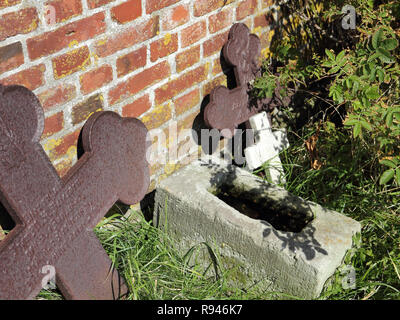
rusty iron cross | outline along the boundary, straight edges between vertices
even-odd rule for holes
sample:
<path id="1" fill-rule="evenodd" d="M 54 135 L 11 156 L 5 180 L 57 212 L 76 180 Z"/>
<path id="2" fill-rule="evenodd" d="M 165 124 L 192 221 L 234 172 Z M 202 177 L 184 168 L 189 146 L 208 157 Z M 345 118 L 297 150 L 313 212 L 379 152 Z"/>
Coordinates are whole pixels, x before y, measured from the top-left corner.
<path id="1" fill-rule="evenodd" d="M 254 34 L 250 34 L 250 31 L 246 25 L 238 22 L 231 27 L 228 40 L 223 49 L 223 56 L 228 63 L 233 66 L 237 87 L 231 90 L 223 86 L 216 87 L 210 94 L 210 102 L 206 107 L 204 113 L 204 119 L 206 124 L 212 128 L 220 130 L 222 135 L 227 138 L 231 138 L 234 134 L 235 128 L 240 124 L 248 121 L 250 117 L 261 111 L 263 104 L 261 100 L 255 103 L 251 103 L 248 92 L 249 87 L 248 85 L 258 74 L 260 69 L 258 61 L 261 51 L 261 43 L 259 38 Z"/>
<path id="2" fill-rule="evenodd" d="M 0 244 L 0 299 L 33 299 L 42 288 L 43 275 L 42 270 L 44 266 L 54 266 L 56 274 L 56 284 L 66 299 L 117 299 L 128 291 L 124 281 L 112 267 L 112 263 L 92 230 L 117 200 L 131 205 L 140 201 L 147 191 L 149 184 L 149 171 L 145 156 L 147 147 L 146 140 L 147 129 L 139 120 L 131 118 L 122 118 L 114 112 L 98 112 L 92 115 L 83 127 L 82 140 L 85 153 L 71 170 L 61 180 L 39 142 L 44 126 L 44 113 L 39 101 L 32 92 L 21 86 L 0 86 L 0 200 L 17 225 Z"/>

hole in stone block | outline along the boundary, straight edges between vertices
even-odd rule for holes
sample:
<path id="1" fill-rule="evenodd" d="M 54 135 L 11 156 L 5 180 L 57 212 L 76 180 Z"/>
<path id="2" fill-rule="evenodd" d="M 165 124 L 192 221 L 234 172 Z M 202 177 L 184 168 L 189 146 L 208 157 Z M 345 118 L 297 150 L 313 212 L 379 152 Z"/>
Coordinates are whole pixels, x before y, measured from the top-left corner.
<path id="1" fill-rule="evenodd" d="M 221 200 L 241 213 L 253 219 L 263 220 L 269 223 L 277 230 L 296 233 L 301 232 L 304 228 L 313 218 L 311 212 L 307 212 L 306 208 L 299 208 L 299 210 L 287 206 L 283 203 L 281 204 L 266 198 L 255 196 L 255 190 L 250 191 L 240 190 L 228 185 L 223 185 L 215 190 L 210 190 L 212 194 L 213 194 Z"/>
<path id="2" fill-rule="evenodd" d="M 11 231 L 11 230 L 15 228 L 16 224 L 6 209 L 0 201 L 0 242 L 4 240 L 6 237 Z"/>

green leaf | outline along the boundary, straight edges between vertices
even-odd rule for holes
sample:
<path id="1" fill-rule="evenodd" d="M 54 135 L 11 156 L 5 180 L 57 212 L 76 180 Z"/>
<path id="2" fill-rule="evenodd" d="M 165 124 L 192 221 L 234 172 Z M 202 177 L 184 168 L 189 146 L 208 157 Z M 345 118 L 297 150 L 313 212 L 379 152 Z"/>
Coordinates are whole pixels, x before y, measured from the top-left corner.
<path id="1" fill-rule="evenodd" d="M 382 42 L 382 47 L 387 50 L 390 51 L 391 51 L 397 48 L 398 44 L 398 43 L 397 39 L 393 38 L 389 39 L 387 39 Z"/>
<path id="2" fill-rule="evenodd" d="M 326 49 L 325 48 L 325 52 L 327 56 L 328 56 L 330 60 L 335 60 L 335 56 L 330 50 Z"/>
<path id="3" fill-rule="evenodd" d="M 393 122 L 393 117 L 394 113 L 392 112 L 388 112 L 387 116 L 386 117 L 386 126 L 390 128 L 392 126 Z"/>
<path id="4" fill-rule="evenodd" d="M 394 169 L 391 169 L 387 170 L 381 175 L 379 183 L 381 185 L 387 184 L 394 176 L 395 175 L 395 171 Z"/>
<path id="5" fill-rule="evenodd" d="M 382 62 L 387 63 L 393 63 L 395 62 L 395 58 L 385 49 L 381 48 L 378 48 L 377 51 L 379 54 L 379 58 L 380 58 Z"/>
<path id="6" fill-rule="evenodd" d="M 369 87 L 365 92 L 366 97 L 369 99 L 374 100 L 379 98 L 380 97 L 379 88 L 376 86 L 371 86 L 373 87 Z"/>
<path id="7" fill-rule="evenodd" d="M 400 169 L 396 169 L 395 172 L 395 179 L 397 184 L 400 185 Z"/>
<path id="8" fill-rule="evenodd" d="M 357 138 L 361 133 L 361 125 L 362 124 L 358 123 L 354 126 L 353 130 L 353 134 L 354 138 Z"/>
<path id="9" fill-rule="evenodd" d="M 361 120 L 360 122 L 363 128 L 364 128 L 369 131 L 372 131 L 372 127 L 371 124 L 364 120 Z"/>
<path id="10" fill-rule="evenodd" d="M 377 49 L 383 37 L 383 31 L 384 30 L 380 29 L 373 35 L 372 40 L 372 44 L 374 49 Z"/>
<path id="11" fill-rule="evenodd" d="M 380 82 L 384 82 L 385 74 L 384 70 L 380 69 L 377 70 L 377 75 Z"/>
<path id="12" fill-rule="evenodd" d="M 342 51 L 337 55 L 336 60 L 337 64 L 340 64 L 344 59 L 345 54 L 345 50 Z"/>
<path id="13" fill-rule="evenodd" d="M 344 124 L 346 126 L 352 126 L 356 125 L 360 123 L 360 121 L 355 119 L 349 119 L 345 121 Z"/>
<path id="14" fill-rule="evenodd" d="M 380 161 L 380 164 L 382 164 L 395 169 L 397 167 L 395 163 L 392 161 L 388 159 L 384 159 Z"/>

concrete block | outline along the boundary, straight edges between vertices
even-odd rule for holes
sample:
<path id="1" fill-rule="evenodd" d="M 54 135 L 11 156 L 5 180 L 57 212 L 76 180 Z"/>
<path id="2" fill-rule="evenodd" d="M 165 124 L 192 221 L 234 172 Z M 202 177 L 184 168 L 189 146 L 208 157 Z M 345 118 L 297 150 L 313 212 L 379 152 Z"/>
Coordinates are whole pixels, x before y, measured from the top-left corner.
<path id="1" fill-rule="evenodd" d="M 314 203 L 293 195 L 282 188 L 267 183 L 250 173 L 212 156 L 200 159 L 180 170 L 161 182 L 155 193 L 155 201 L 154 224 L 165 230 L 178 241 L 180 250 L 184 253 L 204 242 L 218 248 L 220 262 L 227 268 L 236 268 L 231 280 L 233 285 L 244 287 L 254 285 L 263 290 L 282 292 L 302 298 L 314 298 L 319 296 L 326 281 L 341 264 L 347 250 L 352 247 L 352 236 L 361 231 L 360 224 L 352 219 Z"/>

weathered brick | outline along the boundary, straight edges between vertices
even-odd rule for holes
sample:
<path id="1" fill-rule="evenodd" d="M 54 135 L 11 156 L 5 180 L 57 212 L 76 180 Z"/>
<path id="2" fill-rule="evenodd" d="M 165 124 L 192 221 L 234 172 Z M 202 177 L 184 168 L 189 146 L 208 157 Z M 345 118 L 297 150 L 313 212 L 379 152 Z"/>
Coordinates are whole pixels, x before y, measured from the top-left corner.
<path id="1" fill-rule="evenodd" d="M 151 13 L 153 12 L 169 6 L 176 3 L 181 0 L 161 0 L 163 1 L 157 0 L 146 0 L 146 13 Z"/>
<path id="2" fill-rule="evenodd" d="M 94 9 L 112 2 L 116 0 L 88 0 L 88 5 L 89 9 Z"/>
<path id="3" fill-rule="evenodd" d="M 206 21 L 203 20 L 196 23 L 186 28 L 181 31 L 181 41 L 182 47 L 186 47 L 194 43 L 195 43 L 201 39 L 206 36 L 207 32 L 206 27 Z"/>
<path id="4" fill-rule="evenodd" d="M 178 49 L 178 35 L 176 34 L 170 35 L 172 34 L 166 34 L 163 38 L 155 41 L 150 44 L 151 58 L 152 63 L 160 58 L 161 58 L 171 54 L 177 51 Z"/>
<path id="5" fill-rule="evenodd" d="M 230 8 L 229 9 L 223 10 L 209 17 L 209 32 L 214 33 L 229 26 L 233 23 L 233 10 L 234 9 Z"/>
<path id="6" fill-rule="evenodd" d="M 27 40 L 27 44 L 29 55 L 32 60 L 57 52 L 64 48 L 68 47 L 71 43 L 85 41 L 92 38 L 105 31 L 106 25 L 104 19 L 104 13 L 100 12 L 90 17 L 79 20 L 66 25 L 54 31 L 48 32 Z"/>
<path id="7" fill-rule="evenodd" d="M 178 73 L 195 64 L 200 61 L 200 46 L 196 46 L 187 50 L 176 55 L 176 69 Z"/>
<path id="8" fill-rule="evenodd" d="M 84 101 L 76 105 L 72 108 L 71 116 L 72 120 L 72 124 L 75 125 L 84 121 L 87 120 L 92 113 L 103 110 L 103 100 L 104 100 L 101 94 L 97 94 L 95 95 L 90 97 Z"/>
<path id="9" fill-rule="evenodd" d="M 161 23 L 162 27 L 162 30 L 170 30 L 175 28 L 189 21 L 190 18 L 189 9 L 188 5 L 180 5 L 178 6 L 164 11 L 161 17 L 162 17 Z"/>
<path id="10" fill-rule="evenodd" d="M 142 11 L 141 0 L 128 0 L 128 1 L 116 6 L 111 9 L 111 15 L 113 19 L 122 24 L 132 21 L 142 15 Z"/>
<path id="11" fill-rule="evenodd" d="M 198 88 L 197 88 L 192 91 L 175 100 L 174 103 L 175 111 L 177 115 L 180 115 L 196 106 L 200 103 L 200 92 Z"/>
<path id="12" fill-rule="evenodd" d="M 34 90 L 41 86 L 45 83 L 44 77 L 44 73 L 46 69 L 44 63 L 36 66 L 26 69 L 8 77 L 0 80 L 0 83 L 4 85 L 13 85 L 15 84 L 24 86 L 31 90 Z"/>
<path id="13" fill-rule="evenodd" d="M 59 139 L 51 139 L 44 145 L 44 149 L 48 152 L 50 160 L 54 162 L 56 160 L 65 155 L 72 150 L 76 154 L 77 145 L 80 132 L 81 128 L 80 128 L 75 131 Z"/>
<path id="14" fill-rule="evenodd" d="M 129 73 L 137 69 L 146 65 L 147 55 L 147 49 L 145 45 L 144 47 L 129 53 L 118 58 L 116 62 L 117 72 L 118 77 L 120 77 Z"/>
<path id="15" fill-rule="evenodd" d="M 71 158 L 70 160 L 69 158 L 62 161 L 61 161 L 54 166 L 60 178 L 63 178 L 73 166 L 73 162 Z"/>
<path id="16" fill-rule="evenodd" d="M 218 9 L 236 0 L 196 0 L 194 4 L 194 14 L 196 17 L 204 15 L 210 12 Z"/>
<path id="17" fill-rule="evenodd" d="M 125 117 L 131 117 L 136 118 L 138 117 L 147 111 L 151 108 L 151 103 L 149 97 L 150 96 L 146 94 L 132 103 L 125 105 L 122 109 L 122 115 Z"/>
<path id="18" fill-rule="evenodd" d="M 47 2 L 45 5 L 46 19 L 46 24 L 51 24 L 63 22 L 69 19 L 82 13 L 82 4 L 81 0 L 55 0 Z"/>
<path id="19" fill-rule="evenodd" d="M 101 40 L 97 42 L 95 46 L 95 50 L 96 54 L 100 57 L 105 57 L 110 55 L 118 51 L 132 46 L 138 43 L 142 42 L 151 38 L 155 36 L 159 30 L 159 21 L 158 17 L 153 17 L 144 22 L 131 27 L 121 32 L 114 35 L 110 38 L 106 38 Z"/>
<path id="20" fill-rule="evenodd" d="M 269 26 L 272 21 L 271 21 L 269 16 L 266 14 L 262 14 L 255 17 L 254 18 L 254 28 L 259 28 L 259 27 L 263 28 Z"/>
<path id="21" fill-rule="evenodd" d="M 212 74 L 215 76 L 216 75 L 218 75 L 223 72 L 225 73 L 230 72 L 232 72 L 232 66 L 227 63 L 223 56 L 219 56 L 221 57 L 216 58 L 213 62 Z"/>
<path id="22" fill-rule="evenodd" d="M 21 42 L 18 42 L 11 44 L 1 47 L 0 48 L 0 74 L 13 69 L 23 64 L 24 63 L 24 59 Z"/>
<path id="23" fill-rule="evenodd" d="M 155 90 L 156 103 L 159 104 L 164 102 L 172 98 L 177 95 L 181 92 L 206 79 L 207 77 L 208 69 L 206 65 L 203 65 L 182 75 L 178 78 L 169 82 L 161 87 Z"/>
<path id="24" fill-rule="evenodd" d="M 62 84 L 45 90 L 37 95 L 45 111 L 50 110 L 50 109 L 63 104 L 74 99 L 76 96 L 76 87 L 72 84 L 66 84 Z"/>
<path id="25" fill-rule="evenodd" d="M 143 71 L 127 80 L 119 84 L 113 88 L 109 92 L 109 102 L 111 105 L 121 101 L 131 96 L 152 85 L 166 78 L 170 75 L 170 67 L 167 61 L 164 61 L 156 65 Z"/>
<path id="26" fill-rule="evenodd" d="M 221 34 L 217 35 L 203 43 L 203 57 L 207 57 L 221 51 L 221 50 L 225 44 L 227 42 L 228 38 L 229 31 L 228 31 Z"/>
<path id="27" fill-rule="evenodd" d="M 11 6 L 13 6 L 20 3 L 22 1 L 20 0 L 0 0 L 0 9 Z"/>
<path id="28" fill-rule="evenodd" d="M 85 95 L 92 92 L 97 89 L 112 81 L 113 80 L 112 67 L 109 65 L 103 65 L 80 76 L 80 84 L 81 92 Z"/>
<path id="29" fill-rule="evenodd" d="M 37 29 L 39 21 L 37 13 L 36 8 L 25 8 L 18 11 L 8 13 L 0 16 L 0 41 L 13 36 L 20 34 L 26 34 L 31 32 L 36 29 Z"/>
<path id="30" fill-rule="evenodd" d="M 61 111 L 45 119 L 43 135 L 42 133 L 42 139 L 46 138 L 62 130 L 64 126 L 64 115 L 62 111 Z"/>
<path id="31" fill-rule="evenodd" d="M 54 75 L 55 79 L 58 79 L 64 77 L 80 70 L 84 69 L 91 64 L 89 47 L 85 46 L 80 48 L 76 49 L 57 57 L 52 60 L 53 70 Z"/>
<path id="32" fill-rule="evenodd" d="M 202 96 L 206 96 L 206 95 L 210 94 L 213 89 L 219 86 L 227 86 L 227 78 L 225 75 L 221 75 L 217 77 L 203 85 L 202 90 Z"/>
<path id="33" fill-rule="evenodd" d="M 155 106 L 152 110 L 142 117 L 141 116 L 141 121 L 144 123 L 148 130 L 150 130 L 159 127 L 163 124 L 170 120 L 172 116 L 170 103 L 165 105 Z"/>
<path id="34" fill-rule="evenodd" d="M 250 15 L 254 13 L 256 8 L 257 8 L 257 0 L 245 0 L 241 2 L 236 9 L 236 20 L 241 20 Z"/>
<path id="35" fill-rule="evenodd" d="M 261 0 L 262 4 L 262 8 L 265 9 L 263 8 L 267 8 L 273 5 L 274 4 L 274 0 Z"/>

